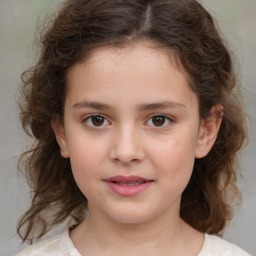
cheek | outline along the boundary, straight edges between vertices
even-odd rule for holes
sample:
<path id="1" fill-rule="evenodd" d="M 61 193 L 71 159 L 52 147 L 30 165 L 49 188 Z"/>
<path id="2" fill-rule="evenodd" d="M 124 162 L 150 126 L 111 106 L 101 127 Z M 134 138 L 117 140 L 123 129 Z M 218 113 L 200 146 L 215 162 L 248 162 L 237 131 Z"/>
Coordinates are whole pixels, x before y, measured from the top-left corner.
<path id="1" fill-rule="evenodd" d="M 98 192 L 98 188 L 95 186 L 101 178 L 99 170 L 100 155 L 100 146 L 97 151 L 95 147 L 89 147 L 88 145 L 80 146 L 80 150 L 77 149 L 72 151 L 70 158 L 71 166 L 73 175 L 77 185 L 83 194 L 88 200 L 92 200 Z"/>
<path id="2" fill-rule="evenodd" d="M 96 179 L 100 179 L 100 172 L 106 150 L 104 147 L 104 144 L 98 143 L 87 138 L 82 138 L 74 139 L 69 144 L 70 160 L 73 174 L 76 181 L 81 190 L 83 190 L 88 186 L 88 182 L 91 178 Z"/>
<path id="3" fill-rule="evenodd" d="M 155 155 L 154 160 L 155 169 L 156 167 L 158 170 L 158 176 L 162 180 L 171 183 L 174 187 L 176 183 L 178 187 L 180 185 L 186 186 L 191 176 L 194 164 L 196 143 L 194 139 L 193 141 L 191 135 L 182 133 L 185 136 L 174 136 L 166 141 L 165 143 L 160 143 L 154 147 L 154 152 L 151 153 Z"/>
<path id="4" fill-rule="evenodd" d="M 105 145 L 107 144 L 102 141 L 100 141 L 96 139 L 91 136 L 87 136 L 83 134 L 80 135 L 82 136 L 76 135 L 72 136 L 70 140 L 68 140 L 68 148 L 70 155 L 71 162 L 74 162 L 74 164 L 81 163 L 79 164 L 83 164 L 86 166 L 96 164 L 98 164 L 100 160 L 104 154 L 106 150 Z"/>

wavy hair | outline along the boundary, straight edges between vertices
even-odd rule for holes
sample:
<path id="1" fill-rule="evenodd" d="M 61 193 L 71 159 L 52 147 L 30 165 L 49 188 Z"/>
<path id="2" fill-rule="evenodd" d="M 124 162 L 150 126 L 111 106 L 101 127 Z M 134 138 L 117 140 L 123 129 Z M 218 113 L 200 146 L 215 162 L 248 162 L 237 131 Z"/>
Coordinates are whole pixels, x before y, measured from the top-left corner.
<path id="1" fill-rule="evenodd" d="M 30 149 L 21 156 L 19 167 L 24 166 L 23 170 L 31 188 L 32 202 L 30 207 L 19 221 L 17 230 L 23 241 L 27 240 L 32 243 L 34 238 L 39 238 L 49 231 L 54 226 L 68 219 L 74 223 L 80 223 L 86 216 L 87 200 L 76 185 L 73 177 L 69 159 L 62 158 L 51 125 L 51 121 L 56 118 L 62 118 L 66 92 L 66 76 L 68 69 L 78 62 L 86 61 L 94 49 L 105 46 L 120 47 L 143 41 L 152 43 L 158 47 L 172 52 L 179 64 L 187 75 L 191 87 L 198 97 L 200 116 L 205 119 L 209 117 L 211 108 L 220 103 L 224 110 L 221 126 L 215 143 L 208 155 L 201 159 L 196 159 L 191 179 L 182 196 L 180 214 L 181 218 L 200 232 L 215 233 L 222 231 L 232 216 L 232 209 L 229 192 L 233 191 L 235 196 L 240 194 L 235 184 L 237 176 L 236 167 L 237 152 L 243 146 L 246 135 L 246 118 L 242 108 L 231 55 L 218 31 L 211 15 L 195 0 L 66 0 L 52 21 L 47 23 L 47 29 L 42 30 L 39 50 L 40 56 L 35 66 L 23 73 L 20 102 L 21 121 L 24 129 L 34 139 Z"/>

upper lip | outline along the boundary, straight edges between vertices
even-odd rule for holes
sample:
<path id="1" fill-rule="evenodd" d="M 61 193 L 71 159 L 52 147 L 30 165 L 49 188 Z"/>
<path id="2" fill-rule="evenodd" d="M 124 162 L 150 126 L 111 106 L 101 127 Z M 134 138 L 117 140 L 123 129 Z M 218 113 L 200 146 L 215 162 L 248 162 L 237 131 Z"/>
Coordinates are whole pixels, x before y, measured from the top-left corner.
<path id="1" fill-rule="evenodd" d="M 127 176 L 117 175 L 119 176 L 114 176 L 107 179 L 105 179 L 105 181 L 112 182 L 122 183 L 137 182 L 144 182 L 151 181 L 153 180 L 143 178 L 138 176 Z"/>

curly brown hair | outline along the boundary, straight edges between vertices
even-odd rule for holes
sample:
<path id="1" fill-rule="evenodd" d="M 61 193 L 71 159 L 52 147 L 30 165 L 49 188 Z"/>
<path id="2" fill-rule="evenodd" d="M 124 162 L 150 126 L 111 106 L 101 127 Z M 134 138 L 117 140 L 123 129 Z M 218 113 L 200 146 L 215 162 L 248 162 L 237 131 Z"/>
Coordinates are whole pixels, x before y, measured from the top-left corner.
<path id="1" fill-rule="evenodd" d="M 231 218 L 232 214 L 229 191 L 239 194 L 236 184 L 236 156 L 238 151 L 242 146 L 246 137 L 246 118 L 241 106 L 231 55 L 222 39 L 210 14 L 196 0 L 68 0 L 63 4 L 53 22 L 48 25 L 48 30 L 43 30 L 41 38 L 40 58 L 35 66 L 23 73 L 20 104 L 22 126 L 25 130 L 34 140 L 30 150 L 22 155 L 20 164 L 24 163 L 24 170 L 31 189 L 32 203 L 29 209 L 19 221 L 17 230 L 22 239 L 32 242 L 34 238 L 39 238 L 49 231 L 52 227 L 69 219 L 75 223 L 79 223 L 86 217 L 87 199 L 80 191 L 74 180 L 69 159 L 62 158 L 51 125 L 51 121 L 57 118 L 63 119 L 63 107 L 65 100 L 67 70 L 75 64 L 86 60 L 93 51 L 99 47 L 108 46 L 117 47 L 142 41 L 152 42 L 158 47 L 172 51 L 188 76 L 191 87 L 198 97 L 200 116 L 204 119 L 208 118 L 212 107 L 219 104 L 223 106 L 224 111 L 221 126 L 215 143 L 209 154 L 201 159 L 196 159 L 191 180 L 182 195 L 180 217 L 200 232 L 219 233 Z"/>

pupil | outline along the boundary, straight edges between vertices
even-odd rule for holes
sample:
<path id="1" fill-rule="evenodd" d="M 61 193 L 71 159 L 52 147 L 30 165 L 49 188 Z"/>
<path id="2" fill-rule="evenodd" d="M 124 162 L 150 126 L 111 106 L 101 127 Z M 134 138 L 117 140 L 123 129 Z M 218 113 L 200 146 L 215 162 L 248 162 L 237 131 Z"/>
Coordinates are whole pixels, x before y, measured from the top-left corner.
<path id="1" fill-rule="evenodd" d="M 98 126 L 102 125 L 104 122 L 104 118 L 100 116 L 92 116 L 92 121 L 93 125 Z"/>
<path id="2" fill-rule="evenodd" d="M 152 118 L 154 119 L 152 120 L 154 125 L 158 126 L 162 126 L 165 122 L 165 117 L 161 116 L 157 116 Z"/>

